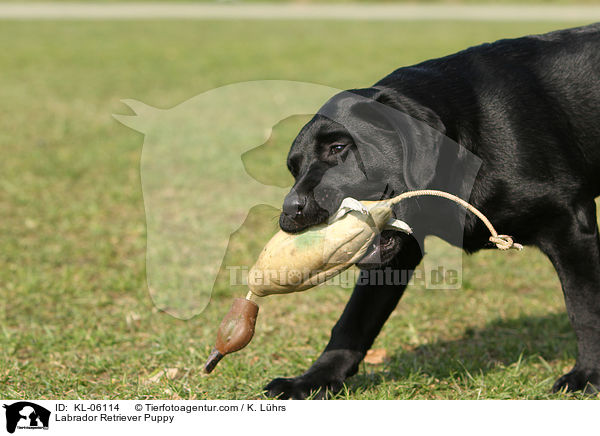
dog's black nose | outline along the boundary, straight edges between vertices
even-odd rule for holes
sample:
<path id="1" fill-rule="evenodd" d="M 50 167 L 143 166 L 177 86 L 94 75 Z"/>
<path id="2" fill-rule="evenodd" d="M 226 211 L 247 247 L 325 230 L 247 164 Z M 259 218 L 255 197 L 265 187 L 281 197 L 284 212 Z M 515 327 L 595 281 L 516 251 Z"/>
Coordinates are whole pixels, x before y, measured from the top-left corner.
<path id="1" fill-rule="evenodd" d="M 286 197 L 283 203 L 283 213 L 292 218 L 300 216 L 306 204 L 306 196 L 299 196 L 296 191 L 292 190 Z"/>

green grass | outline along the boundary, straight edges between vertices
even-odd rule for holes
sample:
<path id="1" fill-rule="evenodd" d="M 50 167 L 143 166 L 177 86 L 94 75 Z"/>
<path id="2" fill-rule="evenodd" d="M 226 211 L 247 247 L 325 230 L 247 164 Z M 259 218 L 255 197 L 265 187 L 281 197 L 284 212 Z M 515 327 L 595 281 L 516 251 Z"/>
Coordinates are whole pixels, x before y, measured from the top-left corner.
<path id="1" fill-rule="evenodd" d="M 154 2 L 175 3 L 205 3 L 228 4 L 274 3 L 307 4 L 344 4 L 361 3 L 370 4 L 383 3 L 391 4 L 395 3 L 408 4 L 412 3 L 425 4 L 465 4 L 469 5 L 488 4 L 502 4 L 506 5 L 517 4 L 524 4 L 540 5 L 544 4 L 553 5 L 592 5 L 597 3 L 597 0 L 528 0 L 525 2 L 520 2 L 516 0 L 57 0 L 3 0 L 3 2 L 10 3 L 103 3 L 111 4 L 118 3 L 134 3 L 139 2 L 150 3 Z"/>
<path id="2" fill-rule="evenodd" d="M 201 368 L 213 342 L 218 322 L 240 290 L 219 286 L 207 310 L 189 322 L 176 319 L 154 308 L 145 283 L 145 221 L 138 164 L 144 137 L 112 120 L 111 113 L 126 113 L 120 98 L 135 98 L 159 107 L 169 107 L 209 89 L 232 82 L 259 79 L 284 79 L 314 82 L 342 88 L 367 86 L 398 66 L 449 53 L 483 41 L 565 27 L 559 23 L 481 24 L 443 23 L 157 22 L 3 22 L 0 28 L 0 152 L 0 302 L 0 398 L 184 398 L 261 398 L 261 387 L 274 377 L 298 375 L 318 356 L 351 291 L 328 286 L 297 295 L 270 297 L 262 305 L 255 339 L 245 350 L 224 360 L 212 376 L 204 376 Z M 533 248 L 521 253 L 487 252 L 464 258 L 463 289 L 452 291 L 431 291 L 411 286 L 373 347 L 386 349 L 389 357 L 382 365 L 363 364 L 339 398 L 368 399 L 579 398 L 575 395 L 549 395 L 553 381 L 574 364 L 574 335 L 568 323 L 558 281 L 549 262 Z M 246 159 L 249 170 L 259 172 L 263 161 L 265 174 L 286 181 L 275 165 L 283 165 L 281 147 L 273 149 L 278 159 Z M 243 234 L 232 255 L 249 258 Z M 294 130 L 287 127 L 277 139 L 284 148 Z M 271 231 L 256 218 L 248 227 L 264 233 Z"/>

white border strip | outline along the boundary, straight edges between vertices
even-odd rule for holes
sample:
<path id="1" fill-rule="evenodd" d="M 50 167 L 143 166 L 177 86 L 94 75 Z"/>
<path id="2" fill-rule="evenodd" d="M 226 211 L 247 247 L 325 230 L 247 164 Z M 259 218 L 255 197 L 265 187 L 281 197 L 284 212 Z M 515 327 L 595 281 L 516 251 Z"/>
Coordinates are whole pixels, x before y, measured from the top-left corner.
<path id="1" fill-rule="evenodd" d="M 32 3 L 26 4 L 0 3 L 0 19 L 41 19 L 50 20 L 71 19 L 98 20 L 141 19 L 165 19 L 228 20 L 233 19 L 256 20 L 365 20 L 385 21 L 448 20 L 481 21 L 576 21 L 587 22 L 600 21 L 600 6 L 542 6 L 506 5 L 430 5 L 408 4 L 350 4 L 338 5 L 316 4 L 261 4 L 167 3 L 120 3 L 116 4 L 96 3 Z"/>
<path id="2" fill-rule="evenodd" d="M 159 401 L 139 400 L 95 401 L 85 400 L 65 401 L 31 400 L 37 408 L 41 406 L 50 412 L 48 430 L 33 432 L 28 428 L 17 428 L 14 434 L 18 436 L 36 435 L 85 436 L 125 435 L 142 434 L 146 436 L 198 434 L 218 435 L 241 434 L 249 436 L 270 434 L 269 429 L 283 429 L 285 434 L 291 436 L 313 434 L 318 427 L 318 434 L 371 435 L 376 428 L 392 429 L 392 434 L 462 436 L 491 436 L 551 434 L 566 435 L 595 434 L 598 403 L 593 401 L 399 401 L 255 401 Z M 0 434 L 5 435 L 6 421 L 3 408 L 0 417 Z M 4 405 L 16 407 L 18 411 L 31 406 L 15 405 L 13 401 L 0 401 Z M 25 418 L 18 421 L 17 427 L 30 427 L 31 421 Z M 39 418 L 37 428 L 41 430 L 42 422 Z"/>

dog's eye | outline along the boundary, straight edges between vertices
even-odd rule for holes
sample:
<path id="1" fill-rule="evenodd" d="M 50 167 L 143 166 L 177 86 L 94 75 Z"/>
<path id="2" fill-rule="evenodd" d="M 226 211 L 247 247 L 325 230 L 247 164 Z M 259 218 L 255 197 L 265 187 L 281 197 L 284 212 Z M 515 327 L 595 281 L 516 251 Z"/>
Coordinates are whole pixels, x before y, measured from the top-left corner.
<path id="1" fill-rule="evenodd" d="M 341 152 L 346 148 L 347 144 L 343 143 L 333 143 L 335 144 L 331 144 L 329 148 L 329 154 L 332 155 L 333 155 L 337 154 Z"/>

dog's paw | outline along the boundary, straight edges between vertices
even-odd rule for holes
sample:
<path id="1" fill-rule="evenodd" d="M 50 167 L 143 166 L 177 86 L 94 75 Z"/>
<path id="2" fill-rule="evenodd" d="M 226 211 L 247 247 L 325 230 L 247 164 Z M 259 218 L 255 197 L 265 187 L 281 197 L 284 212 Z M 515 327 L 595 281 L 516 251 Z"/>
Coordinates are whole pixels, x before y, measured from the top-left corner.
<path id="1" fill-rule="evenodd" d="M 308 375 L 305 375 L 293 378 L 277 378 L 271 381 L 264 389 L 266 396 L 279 399 L 306 399 L 310 397 L 314 399 L 325 399 L 338 392 L 342 389 L 344 381 L 340 378 L 330 377 L 332 378 L 325 378 Z"/>
<path id="2" fill-rule="evenodd" d="M 554 393 L 562 391 L 572 392 L 579 391 L 589 394 L 597 394 L 600 390 L 600 372 L 597 370 L 574 369 L 573 370 L 559 378 L 555 383 L 552 389 Z"/>

